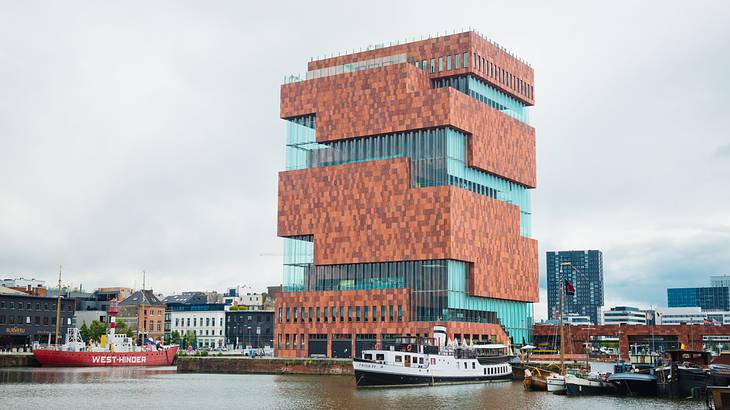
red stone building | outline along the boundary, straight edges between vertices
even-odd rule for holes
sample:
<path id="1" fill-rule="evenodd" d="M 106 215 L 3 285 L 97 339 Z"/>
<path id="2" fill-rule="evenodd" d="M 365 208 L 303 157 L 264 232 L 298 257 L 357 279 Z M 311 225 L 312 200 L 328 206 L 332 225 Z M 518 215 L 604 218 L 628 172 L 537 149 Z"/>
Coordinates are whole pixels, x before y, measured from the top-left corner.
<path id="1" fill-rule="evenodd" d="M 282 357 L 330 356 L 346 357 L 377 344 L 385 346 L 397 335 L 430 335 L 434 325 L 446 325 L 449 338 L 529 343 L 533 319 L 532 303 L 538 300 L 537 242 L 530 238 L 530 191 L 536 186 L 534 129 L 529 125 L 528 107 L 533 104 L 533 68 L 474 32 L 463 33 L 386 47 L 310 62 L 306 78 L 291 78 L 281 88 L 281 117 L 287 121 L 286 171 L 279 174 L 278 235 L 285 239 L 284 286 L 276 301 L 276 353 Z"/>
<path id="2" fill-rule="evenodd" d="M 650 351 L 652 346 L 655 351 L 663 351 L 684 348 L 690 350 L 726 350 L 730 343 L 730 325 L 710 326 L 696 324 L 694 325 L 628 325 L 564 326 L 565 348 L 567 355 L 585 354 L 585 342 L 590 340 L 592 346 L 600 345 L 603 340 L 618 340 L 620 352 L 624 355 L 634 351 Z M 559 327 L 555 325 L 536 324 L 534 328 L 535 344 L 539 346 L 560 346 Z"/>

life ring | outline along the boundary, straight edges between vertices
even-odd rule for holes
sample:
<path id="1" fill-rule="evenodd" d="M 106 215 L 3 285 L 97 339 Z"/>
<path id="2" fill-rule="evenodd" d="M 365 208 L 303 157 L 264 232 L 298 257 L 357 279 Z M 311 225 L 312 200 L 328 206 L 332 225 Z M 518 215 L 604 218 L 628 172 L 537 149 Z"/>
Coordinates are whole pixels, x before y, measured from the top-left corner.
<path id="1" fill-rule="evenodd" d="M 413 351 L 412 350 L 412 345 L 410 344 L 409 343 L 406 347 L 406 351 L 409 352 Z"/>

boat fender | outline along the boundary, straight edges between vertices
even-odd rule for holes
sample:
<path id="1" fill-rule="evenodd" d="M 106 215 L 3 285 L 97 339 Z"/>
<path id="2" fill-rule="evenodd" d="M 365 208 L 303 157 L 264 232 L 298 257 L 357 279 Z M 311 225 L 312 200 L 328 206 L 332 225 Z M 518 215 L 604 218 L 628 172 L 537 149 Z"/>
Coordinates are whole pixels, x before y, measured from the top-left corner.
<path id="1" fill-rule="evenodd" d="M 406 347 L 406 351 L 409 352 L 413 351 L 412 350 L 412 345 L 410 344 L 409 343 Z"/>

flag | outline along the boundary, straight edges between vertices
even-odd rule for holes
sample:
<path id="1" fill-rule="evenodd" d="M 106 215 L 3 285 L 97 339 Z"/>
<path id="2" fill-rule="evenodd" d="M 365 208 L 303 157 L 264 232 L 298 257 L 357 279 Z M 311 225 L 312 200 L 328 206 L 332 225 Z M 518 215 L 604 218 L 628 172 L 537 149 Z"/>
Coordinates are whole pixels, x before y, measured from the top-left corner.
<path id="1" fill-rule="evenodd" d="M 567 295 L 572 296 L 575 294 L 575 289 L 573 285 L 570 281 L 566 279 L 565 282 L 565 291 Z"/>

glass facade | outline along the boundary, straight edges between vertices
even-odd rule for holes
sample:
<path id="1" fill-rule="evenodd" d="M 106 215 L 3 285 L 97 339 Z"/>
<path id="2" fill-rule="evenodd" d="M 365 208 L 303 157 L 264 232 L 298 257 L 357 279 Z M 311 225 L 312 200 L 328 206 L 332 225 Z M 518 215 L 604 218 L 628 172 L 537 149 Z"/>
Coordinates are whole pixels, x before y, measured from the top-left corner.
<path id="1" fill-rule="evenodd" d="M 730 310 L 730 288 L 724 287 L 699 287 L 695 288 L 667 288 L 667 297 L 668 307 L 699 307 L 705 310 Z"/>
<path id="2" fill-rule="evenodd" d="M 453 260 L 436 260 L 328 265 L 315 266 L 313 262 L 313 236 L 285 237 L 285 280 L 283 292 L 309 291 L 356 290 L 406 288 L 410 291 L 411 321 L 453 321 L 501 324 L 517 344 L 530 340 L 530 331 L 533 319 L 533 307 L 531 303 L 470 296 L 468 292 L 469 274 L 469 263 Z"/>
<path id="3" fill-rule="evenodd" d="M 452 87 L 462 92 L 519 121 L 529 125 L 529 107 L 520 101 L 506 93 L 503 92 L 472 75 L 461 75 L 452 77 L 434 79 L 432 82 L 435 88 L 446 87 Z"/>
<path id="4" fill-rule="evenodd" d="M 310 168 L 403 157 L 409 158 L 411 166 L 411 187 L 420 187 L 452 185 L 517 206 L 520 211 L 520 232 L 522 236 L 531 237 L 531 191 L 524 186 L 495 175 L 468 166 L 466 157 L 467 153 L 468 135 L 451 128 L 441 128 L 420 130 L 347 140 L 339 140 L 324 144 L 316 142 L 315 127 L 316 119 L 312 116 L 290 119 L 288 125 L 286 155 L 286 170 Z"/>
<path id="5" fill-rule="evenodd" d="M 602 252 L 598 250 L 591 250 L 585 251 L 580 250 L 576 251 L 569 251 L 547 252 L 548 315 L 549 319 L 558 319 L 560 310 L 560 294 L 562 287 L 560 279 L 571 281 L 575 289 L 575 293 L 571 296 L 565 295 L 564 300 L 564 314 L 575 314 L 590 317 L 593 324 L 597 324 L 604 301 L 603 267 L 602 260 Z M 562 264 L 568 263 L 575 268 Z"/>

